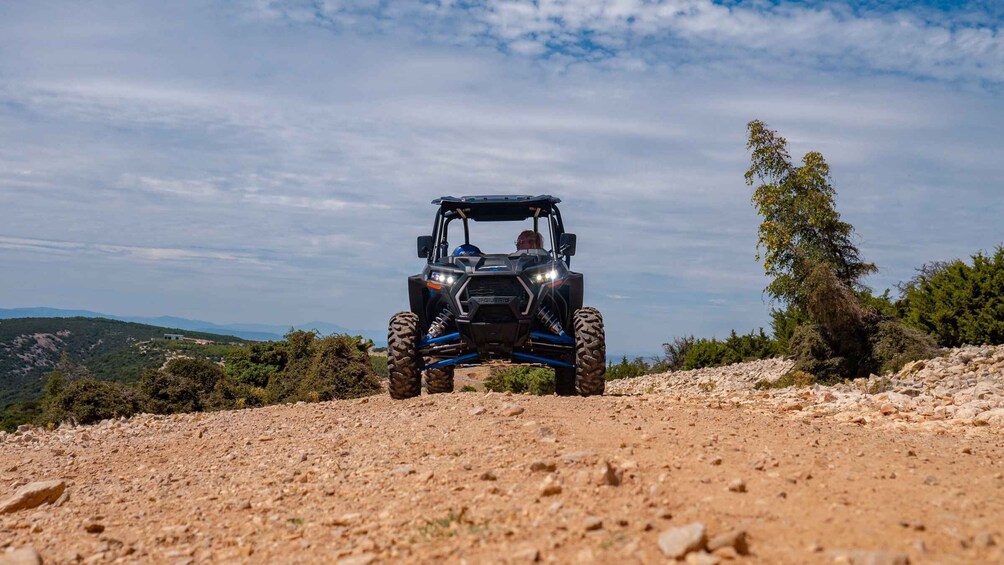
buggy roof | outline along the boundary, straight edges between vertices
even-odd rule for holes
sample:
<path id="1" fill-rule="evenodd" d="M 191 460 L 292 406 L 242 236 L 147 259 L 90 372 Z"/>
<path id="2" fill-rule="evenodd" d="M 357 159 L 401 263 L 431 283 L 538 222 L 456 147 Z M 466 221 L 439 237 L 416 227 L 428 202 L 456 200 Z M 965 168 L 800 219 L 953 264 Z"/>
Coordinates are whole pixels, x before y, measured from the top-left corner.
<path id="1" fill-rule="evenodd" d="M 559 198 L 548 195 L 531 196 L 527 195 L 478 195 L 461 197 L 445 196 L 433 200 L 432 204 L 439 205 L 441 212 L 450 216 L 456 216 L 465 217 L 475 221 L 521 221 L 537 215 L 548 215 L 557 203 L 562 202 Z"/>

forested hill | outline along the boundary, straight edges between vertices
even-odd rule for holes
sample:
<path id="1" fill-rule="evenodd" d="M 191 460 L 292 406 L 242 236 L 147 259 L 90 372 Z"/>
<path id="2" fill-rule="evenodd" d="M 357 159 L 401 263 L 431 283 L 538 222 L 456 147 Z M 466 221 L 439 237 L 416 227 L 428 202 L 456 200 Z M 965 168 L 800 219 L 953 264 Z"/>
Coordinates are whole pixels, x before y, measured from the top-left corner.
<path id="1" fill-rule="evenodd" d="M 93 377 L 104 380 L 127 381 L 136 379 L 142 369 L 161 366 L 166 360 L 170 351 L 194 347 L 205 349 L 207 345 L 199 345 L 193 340 L 208 340 L 218 344 L 238 343 L 244 341 L 234 337 L 97 318 L 74 317 L 70 318 L 21 318 L 0 320 L 0 406 L 16 401 L 36 398 L 40 395 L 46 374 L 55 368 L 65 354 L 73 363 L 86 369 Z M 181 341 L 168 341 L 164 339 L 165 334 L 183 334 L 188 339 Z"/>

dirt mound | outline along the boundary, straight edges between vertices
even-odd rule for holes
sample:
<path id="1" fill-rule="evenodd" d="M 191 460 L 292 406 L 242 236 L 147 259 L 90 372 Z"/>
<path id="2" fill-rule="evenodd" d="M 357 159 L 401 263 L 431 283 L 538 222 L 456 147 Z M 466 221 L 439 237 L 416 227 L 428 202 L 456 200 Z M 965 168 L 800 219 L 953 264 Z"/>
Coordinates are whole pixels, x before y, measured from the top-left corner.
<path id="1" fill-rule="evenodd" d="M 674 558 L 693 563 L 926 563 L 1004 562 L 1004 499 L 990 495 L 1004 488 L 1001 462 L 1004 449 L 996 425 L 947 425 L 933 434 L 914 424 L 897 428 L 895 414 L 883 415 L 879 402 L 894 404 L 899 393 L 920 405 L 925 396 L 958 402 L 995 400 L 997 392 L 958 392 L 934 371 L 956 373 L 959 388 L 979 387 L 1001 377 L 996 360 L 1002 349 L 976 350 L 967 362 L 964 351 L 888 379 L 888 391 L 871 393 L 853 387 L 760 392 L 749 388 L 766 373 L 785 370 L 779 361 L 700 373 L 707 384 L 685 382 L 683 373 L 610 384 L 621 395 L 634 386 L 654 388 L 631 396 L 565 398 L 473 393 L 429 396 L 394 402 L 385 397 L 167 417 L 143 415 L 87 427 L 24 431 L 0 438 L 0 500 L 35 482 L 62 481 L 66 488 L 57 501 L 0 515 L 0 563 L 4 551 L 32 547 L 49 563 L 334 562 L 449 562 L 662 563 Z M 854 421 L 824 407 L 854 396 L 880 416 Z"/>

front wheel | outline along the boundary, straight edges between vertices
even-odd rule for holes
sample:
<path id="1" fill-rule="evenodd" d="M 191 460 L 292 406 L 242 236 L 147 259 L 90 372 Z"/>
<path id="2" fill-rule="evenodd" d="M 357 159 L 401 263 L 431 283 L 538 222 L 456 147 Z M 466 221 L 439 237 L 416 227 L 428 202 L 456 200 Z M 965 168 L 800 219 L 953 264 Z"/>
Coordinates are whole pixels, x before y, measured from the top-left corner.
<path id="1" fill-rule="evenodd" d="M 454 366 L 448 366 L 431 369 L 426 369 L 425 374 L 426 386 L 428 394 L 452 393 L 454 389 Z"/>
<path id="2" fill-rule="evenodd" d="M 604 328 L 602 316 L 596 308 L 585 307 L 573 312 L 573 324 L 575 336 L 575 364 L 574 387 L 576 392 L 582 396 L 602 395 L 605 388 L 606 353 Z"/>
<path id="3" fill-rule="evenodd" d="M 417 354 L 417 347 L 419 339 L 419 317 L 412 312 L 399 312 L 392 317 L 389 324 L 388 345 L 388 385 L 390 396 L 395 399 L 403 399 L 419 396 L 421 392 L 421 372 L 419 368 L 419 358 Z"/>

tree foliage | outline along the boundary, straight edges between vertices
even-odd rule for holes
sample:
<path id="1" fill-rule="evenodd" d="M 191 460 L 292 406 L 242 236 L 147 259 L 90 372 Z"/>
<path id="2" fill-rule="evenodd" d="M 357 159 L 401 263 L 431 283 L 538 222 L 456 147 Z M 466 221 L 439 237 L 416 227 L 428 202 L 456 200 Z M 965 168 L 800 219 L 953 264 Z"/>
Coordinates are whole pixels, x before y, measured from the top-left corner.
<path id="1" fill-rule="evenodd" d="M 796 361 L 795 369 L 823 380 L 866 376 L 870 373 L 896 369 L 908 360 L 932 356 L 937 346 L 931 339 L 906 327 L 894 317 L 888 293 L 875 297 L 863 283 L 863 277 L 877 270 L 875 265 L 864 261 L 853 239 L 854 227 L 842 220 L 836 209 L 836 191 L 831 182 L 829 166 L 819 152 L 807 152 L 798 166 L 792 163 L 785 139 L 756 119 L 748 124 L 748 148 L 751 152 L 751 165 L 744 177 L 748 186 L 758 183 L 751 199 L 761 218 L 757 259 L 762 261 L 770 281 L 765 292 L 784 307 L 771 312 L 776 339 Z"/>
<path id="2" fill-rule="evenodd" d="M 901 286 L 902 297 L 897 306 L 903 319 L 913 327 L 936 336 L 941 345 L 954 347 L 966 344 L 1004 344 L 1004 246 L 998 246 L 993 254 L 978 253 L 972 257 L 972 265 L 960 260 L 927 264 L 920 269 L 914 278 Z"/>
<path id="3" fill-rule="evenodd" d="M 757 185 L 753 192 L 752 201 L 762 219 L 759 230 L 757 259 L 763 261 L 766 274 L 772 279 L 766 290 L 772 298 L 797 307 L 804 307 L 807 299 L 805 281 L 820 263 L 826 265 L 841 283 L 851 289 L 862 288 L 861 278 L 877 269 L 874 265 L 863 261 L 853 238 L 853 226 L 841 220 L 835 205 L 835 190 L 831 183 L 829 166 L 819 152 L 806 153 L 800 165 L 793 164 L 785 139 L 757 119 L 748 124 L 748 137 L 747 149 L 751 150 L 751 164 L 745 175 L 747 186 Z"/>

